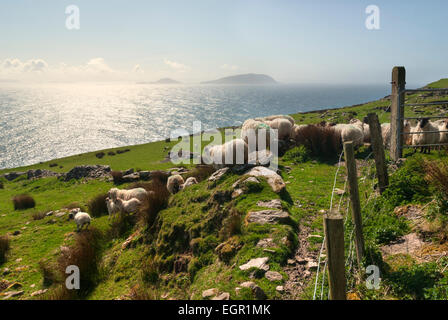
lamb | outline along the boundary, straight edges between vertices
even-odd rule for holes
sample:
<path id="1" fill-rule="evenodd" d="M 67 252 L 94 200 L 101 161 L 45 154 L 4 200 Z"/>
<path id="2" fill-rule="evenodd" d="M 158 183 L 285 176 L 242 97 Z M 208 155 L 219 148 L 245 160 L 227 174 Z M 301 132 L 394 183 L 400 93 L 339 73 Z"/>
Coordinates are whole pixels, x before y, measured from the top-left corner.
<path id="1" fill-rule="evenodd" d="M 108 197 L 114 201 L 118 198 L 122 199 L 123 200 L 129 200 L 133 198 L 135 198 L 141 201 L 143 201 L 147 196 L 147 192 L 145 189 L 141 188 L 136 188 L 128 190 L 122 190 L 115 188 L 111 188 L 108 193 Z"/>
<path id="2" fill-rule="evenodd" d="M 91 219 L 90 215 L 88 214 L 89 213 L 81 212 L 79 208 L 77 208 L 72 210 L 71 211 L 68 216 L 70 220 L 71 219 L 75 219 L 74 220 L 77 226 L 77 232 L 80 232 L 85 224 L 87 230 L 89 225 L 90 225 Z"/>
<path id="3" fill-rule="evenodd" d="M 175 194 L 181 190 L 181 186 L 184 184 L 184 180 L 182 176 L 178 175 L 173 175 L 168 178 L 166 187 L 171 194 Z"/>
<path id="4" fill-rule="evenodd" d="M 114 201 L 114 205 L 122 212 L 127 213 L 129 213 L 127 214 L 136 212 L 141 204 L 141 201 L 136 198 L 133 198 L 129 200 L 123 200 L 119 198 L 118 198 Z"/>
<path id="5" fill-rule="evenodd" d="M 247 163 L 248 159 L 248 146 L 246 142 L 242 139 L 235 139 L 220 145 L 215 145 L 211 147 L 206 146 L 206 152 L 210 157 L 210 162 L 216 164 L 230 165 Z M 232 159 L 225 159 L 230 157 L 232 154 Z"/>
<path id="6" fill-rule="evenodd" d="M 198 182 L 196 178 L 194 177 L 191 177 L 187 178 L 185 182 L 181 187 L 181 189 L 184 189 L 192 185 L 197 184 L 198 184 Z"/>
<path id="7" fill-rule="evenodd" d="M 440 134 L 437 132 L 434 133 L 433 131 L 439 131 L 439 128 L 431 122 L 430 122 L 428 118 L 423 118 L 418 120 L 417 127 L 414 129 L 417 134 L 414 134 L 412 138 L 412 146 L 424 145 L 435 144 L 439 143 L 440 138 Z M 426 153 L 427 150 L 429 154 L 431 150 L 431 146 L 425 146 L 421 148 L 421 152 Z M 414 152 L 417 152 L 417 147 L 415 147 Z"/>
<path id="8" fill-rule="evenodd" d="M 108 197 L 106 199 L 106 203 L 108 210 L 109 220 L 116 212 L 117 214 L 120 210 L 117 205 L 115 205 L 114 201 Z"/>

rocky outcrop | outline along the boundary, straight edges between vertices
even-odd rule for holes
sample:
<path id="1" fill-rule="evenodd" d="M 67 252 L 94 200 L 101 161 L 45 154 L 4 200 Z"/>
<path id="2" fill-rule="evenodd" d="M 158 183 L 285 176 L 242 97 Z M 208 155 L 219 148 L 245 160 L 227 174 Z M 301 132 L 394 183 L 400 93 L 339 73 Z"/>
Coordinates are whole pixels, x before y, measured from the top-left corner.
<path id="1" fill-rule="evenodd" d="M 9 181 L 15 180 L 17 178 L 21 176 L 26 175 L 26 173 L 24 172 L 9 172 L 11 173 L 7 173 L 2 176 Z"/>
<path id="2" fill-rule="evenodd" d="M 240 266 L 239 265 L 240 270 L 244 270 L 242 271 L 248 270 L 252 268 L 255 268 L 260 270 L 267 271 L 269 270 L 269 265 L 266 263 L 269 261 L 269 257 L 261 257 L 263 258 L 258 258 L 252 259 L 245 264 Z"/>
<path id="3" fill-rule="evenodd" d="M 109 175 L 111 171 L 110 166 L 96 165 L 86 165 L 82 166 L 77 166 L 75 167 L 67 173 L 66 173 L 64 177 L 64 181 L 69 181 L 73 179 L 89 178 L 94 179 L 105 177 Z"/>
<path id="4" fill-rule="evenodd" d="M 245 173 L 247 175 L 257 177 L 261 176 L 266 178 L 268 183 L 271 187 L 274 192 L 278 193 L 284 190 L 286 186 L 281 176 L 272 170 L 268 168 L 260 166 L 258 166 L 251 169 Z"/>
<path id="5" fill-rule="evenodd" d="M 280 210 L 264 210 L 260 211 L 257 211 L 249 212 L 246 217 L 246 222 L 249 223 L 268 224 L 287 223 L 290 221 L 290 217 L 288 212 Z"/>
<path id="6" fill-rule="evenodd" d="M 60 176 L 61 174 L 49 170 L 41 169 L 37 169 L 35 170 L 28 170 L 27 173 L 27 178 L 30 179 L 36 179 L 55 176 Z"/>

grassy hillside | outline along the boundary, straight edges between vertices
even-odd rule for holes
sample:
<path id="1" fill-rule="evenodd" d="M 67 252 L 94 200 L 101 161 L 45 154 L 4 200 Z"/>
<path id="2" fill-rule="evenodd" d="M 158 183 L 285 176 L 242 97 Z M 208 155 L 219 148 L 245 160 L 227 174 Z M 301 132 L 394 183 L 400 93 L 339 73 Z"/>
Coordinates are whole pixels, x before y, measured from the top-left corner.
<path id="1" fill-rule="evenodd" d="M 98 254 L 97 267 L 89 288 L 82 297 L 86 299 L 148 298 L 155 299 L 201 299 L 204 290 L 216 288 L 218 293 L 228 292 L 231 299 L 256 299 L 257 291 L 240 285 L 247 281 L 255 282 L 269 299 L 309 299 L 313 297 L 316 269 L 297 262 L 305 257 L 317 262 L 322 242 L 322 217 L 330 207 L 334 178 L 338 189 L 344 190 L 345 168 L 338 169 L 338 155 L 324 158 L 313 156 L 303 148 L 293 148 L 280 159 L 280 173 L 286 184 L 286 190 L 280 194 L 274 193 L 265 179 L 259 177 L 258 182 L 243 182 L 246 177 L 230 172 L 214 185 L 205 180 L 170 197 L 167 208 L 159 212 L 154 225 L 142 225 L 131 218 L 118 226 L 110 222 L 105 214 L 93 218 L 92 227 L 102 232 Z M 357 153 L 365 234 L 368 254 L 365 263 L 380 266 L 383 280 L 378 290 L 367 290 L 364 280 L 360 282 L 351 263 L 347 264 L 349 299 L 446 299 L 448 278 L 446 253 L 448 236 L 446 212 L 446 195 L 443 188 L 431 179 L 425 180 L 427 169 L 423 160 L 448 162 L 446 151 L 434 151 L 428 156 L 412 155 L 409 149 L 405 154 L 407 160 L 401 168 L 391 167 L 391 186 L 386 194 L 379 196 L 374 189 L 376 183 L 373 161 L 367 148 L 363 147 Z M 64 207 L 82 206 L 87 210 L 90 200 L 115 186 L 108 180 L 83 180 L 66 182 L 53 178 L 30 180 L 21 177 L 11 182 L 2 179 L 3 187 L 0 191 L 0 236 L 8 234 L 10 249 L 4 262 L 0 262 L 0 293 L 13 290 L 2 288 L 2 281 L 24 293 L 10 299 L 58 298 L 56 282 L 49 282 L 47 272 L 61 259 L 61 246 L 71 246 L 79 240 L 74 231 L 76 225 L 65 216 L 58 217 L 56 211 L 65 212 Z M 131 168 L 146 170 L 165 170 L 176 166 L 163 160 L 175 142 L 162 142 L 126 147 L 130 152 L 113 155 L 107 153 L 125 148 L 106 150 L 103 159 L 96 158 L 95 152 L 55 160 L 22 168 L 4 170 L 0 173 L 40 168 L 63 172 L 82 164 L 109 164 L 115 171 Z M 337 109 L 292 115 L 297 123 L 346 122 L 352 118 L 362 118 L 370 112 L 377 112 L 382 122 L 389 121 L 388 98 L 365 104 Z M 247 222 L 248 212 L 268 209 L 258 202 L 280 199 L 282 210 L 289 212 L 290 219 L 276 224 L 261 225 Z M 279 272 L 281 279 L 269 281 L 263 273 L 253 269 L 243 271 L 238 268 L 252 258 L 268 257 L 269 271 Z M 32 196 L 36 202 L 35 209 L 15 210 L 10 198 L 24 193 Z M 438 114 L 446 111 L 442 105 L 406 109 L 407 116 Z M 394 245 L 396 240 L 405 240 L 416 235 L 419 241 L 416 251 L 404 252 Z M 447 97 L 414 95 L 407 96 L 408 102 L 446 100 Z M 347 214 L 347 196 L 335 194 L 332 204 Z M 349 218 L 346 225 L 347 256 L 350 256 L 350 237 L 352 226 Z M 233 184 L 241 181 L 242 194 L 232 198 Z M 31 293 L 48 288 L 47 293 L 32 297 Z M 443 88 L 446 79 L 430 85 Z M 267 239 L 272 239 L 267 247 L 259 244 Z M 325 297 L 328 289 L 326 282 L 323 287 Z M 53 212 L 49 217 L 41 213 Z"/>

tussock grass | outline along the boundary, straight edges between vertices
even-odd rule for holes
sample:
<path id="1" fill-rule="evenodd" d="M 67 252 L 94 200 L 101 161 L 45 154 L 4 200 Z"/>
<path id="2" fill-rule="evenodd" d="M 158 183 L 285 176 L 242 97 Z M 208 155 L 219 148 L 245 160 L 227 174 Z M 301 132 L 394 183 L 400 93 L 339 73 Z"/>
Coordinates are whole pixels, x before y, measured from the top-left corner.
<path id="1" fill-rule="evenodd" d="M 14 210 L 23 210 L 33 208 L 36 206 L 36 202 L 35 201 L 31 196 L 26 194 L 21 194 L 23 195 L 20 195 L 13 197 L 12 202 L 13 200 Z"/>
<path id="2" fill-rule="evenodd" d="M 46 214 L 46 212 L 42 211 L 38 212 L 34 212 L 32 215 L 33 220 L 41 220 L 45 218 Z"/>
<path id="3" fill-rule="evenodd" d="M 10 240 L 8 236 L 0 236 L 0 265 L 5 262 L 6 262 L 7 258 L 7 254 L 10 249 Z"/>
<path id="4" fill-rule="evenodd" d="M 200 182 L 203 181 L 209 178 L 216 170 L 213 166 L 209 165 L 197 165 L 195 168 L 188 172 L 185 176 L 185 180 L 190 177 L 195 177 L 199 183 Z"/>
<path id="5" fill-rule="evenodd" d="M 153 177 L 151 183 L 145 184 L 145 189 L 149 192 L 146 198 L 143 202 L 138 212 L 138 216 L 140 223 L 146 226 L 151 227 L 155 221 L 159 212 L 167 207 L 170 194 L 166 187 L 166 182 L 164 182 L 164 176 L 160 175 L 159 177 Z"/>
<path id="6" fill-rule="evenodd" d="M 434 186 L 443 194 L 446 199 L 448 199 L 448 164 L 443 161 L 425 161 L 424 164 L 425 174 L 426 172 L 425 178 L 428 183 Z"/>
<path id="7" fill-rule="evenodd" d="M 88 212 L 94 217 L 100 217 L 100 216 L 108 214 L 108 210 L 106 202 L 107 194 L 100 193 L 88 202 L 87 206 L 88 208 Z"/>

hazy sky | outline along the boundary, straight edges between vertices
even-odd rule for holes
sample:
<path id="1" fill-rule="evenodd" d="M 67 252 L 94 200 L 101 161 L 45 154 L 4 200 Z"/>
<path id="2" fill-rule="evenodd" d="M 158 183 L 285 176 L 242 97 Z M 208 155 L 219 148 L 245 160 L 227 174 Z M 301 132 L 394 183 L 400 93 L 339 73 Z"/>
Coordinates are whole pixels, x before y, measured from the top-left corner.
<path id="1" fill-rule="evenodd" d="M 165 76 L 187 82 L 196 82 L 239 73 L 265 73 L 282 82 L 313 83 L 384 83 L 389 81 L 393 65 L 404 65 L 407 69 L 409 83 L 424 83 L 448 76 L 446 21 L 448 17 L 448 0 L 369 0 L 327 0 L 323 1 L 277 0 L 219 0 L 146 1 L 88 0 L 79 1 L 45 0 L 1 0 L 0 5 L 0 79 L 51 80 L 111 80 L 152 81 Z M 367 6 L 374 4 L 380 9 L 380 30 L 368 30 L 364 24 L 368 16 L 365 11 Z M 69 4 L 78 6 L 80 13 L 80 30 L 66 29 L 66 8 Z"/>

